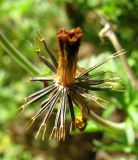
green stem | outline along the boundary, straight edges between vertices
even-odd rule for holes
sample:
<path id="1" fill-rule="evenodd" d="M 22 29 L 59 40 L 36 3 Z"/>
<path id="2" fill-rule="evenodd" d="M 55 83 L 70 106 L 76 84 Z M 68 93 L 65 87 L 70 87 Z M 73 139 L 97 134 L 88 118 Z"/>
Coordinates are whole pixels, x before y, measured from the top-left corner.
<path id="1" fill-rule="evenodd" d="M 125 122 L 119 123 L 112 122 L 108 120 L 104 119 L 96 114 L 94 111 L 90 110 L 89 117 L 99 124 L 103 127 L 109 129 L 110 129 L 114 132 L 120 132 L 118 133 L 122 132 L 121 133 L 123 132 L 124 134 L 125 130 Z M 80 106 L 81 109 L 84 114 L 88 112 L 86 111 L 84 110 L 88 108 L 93 108 L 93 101 L 89 101 L 85 98 L 82 96 L 78 94 L 75 94 L 74 92 L 73 97 L 74 98 L 76 103 Z M 87 113 L 86 116 L 88 116 Z"/>
<path id="2" fill-rule="evenodd" d="M 22 53 L 17 50 L 9 41 L 4 35 L 1 31 L 0 33 L 0 41 L 4 50 L 14 59 L 17 63 L 29 73 L 32 75 L 38 75 L 40 72 L 33 64 L 24 57 Z"/>
<path id="3" fill-rule="evenodd" d="M 100 124 L 104 127 L 106 127 L 113 130 L 113 131 L 124 132 L 125 132 L 125 122 L 119 123 L 112 122 L 108 120 L 106 120 L 102 118 L 97 115 L 92 111 L 90 111 L 90 115 L 89 116 L 94 120 Z"/>

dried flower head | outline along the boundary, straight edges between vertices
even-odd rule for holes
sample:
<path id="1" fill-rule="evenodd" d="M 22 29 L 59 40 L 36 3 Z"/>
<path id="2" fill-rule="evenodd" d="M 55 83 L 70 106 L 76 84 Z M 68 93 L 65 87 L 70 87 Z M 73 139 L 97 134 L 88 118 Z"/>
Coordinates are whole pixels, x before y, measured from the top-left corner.
<path id="1" fill-rule="evenodd" d="M 104 107 L 101 102 L 105 100 L 90 94 L 89 91 L 115 90 L 112 83 L 118 81 L 118 78 L 102 79 L 96 80 L 93 78 L 106 73 L 105 71 L 101 71 L 96 73 L 91 74 L 90 72 L 109 61 L 111 59 L 120 55 L 124 53 L 124 50 L 122 50 L 110 56 L 110 57 L 88 69 L 80 69 L 77 65 L 78 58 L 78 54 L 80 43 L 82 36 L 82 32 L 80 28 L 70 30 L 60 29 L 57 34 L 59 45 L 59 56 L 58 63 L 53 55 L 49 50 L 45 41 L 43 37 L 40 37 L 40 40 L 43 44 L 46 50 L 50 57 L 51 61 L 50 63 L 45 57 L 41 55 L 40 50 L 36 51 L 40 60 L 55 74 L 50 77 L 32 77 L 30 81 L 39 81 L 49 85 L 27 97 L 24 105 L 22 105 L 20 109 L 22 110 L 26 109 L 29 105 L 46 96 L 49 95 L 46 99 L 42 101 L 40 110 L 31 118 L 30 126 L 44 111 L 44 118 L 42 122 L 36 135 L 36 138 L 43 126 L 43 140 L 45 135 L 46 127 L 47 122 L 54 109 L 56 104 L 59 103 L 57 112 L 55 122 L 50 138 L 53 137 L 58 140 L 65 140 L 65 126 L 66 108 L 69 110 L 71 119 L 70 131 L 75 130 L 75 128 L 82 130 L 86 127 L 89 111 L 93 108 L 86 106 L 81 105 L 83 98 L 96 103 L 99 107 Z M 80 108 L 80 117 L 75 117 L 73 102 Z M 49 82 L 53 82 L 50 85 Z"/>

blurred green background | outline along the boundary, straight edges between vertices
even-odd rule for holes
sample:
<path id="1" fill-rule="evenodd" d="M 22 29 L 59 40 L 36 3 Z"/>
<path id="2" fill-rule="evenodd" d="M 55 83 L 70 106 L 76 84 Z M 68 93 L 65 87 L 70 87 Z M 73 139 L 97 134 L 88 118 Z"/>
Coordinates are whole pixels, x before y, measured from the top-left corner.
<path id="1" fill-rule="evenodd" d="M 48 141 L 48 139 L 51 128 L 50 122 L 45 141 L 41 141 L 39 138 L 35 141 L 34 137 L 40 122 L 39 119 L 32 128 L 26 132 L 25 129 L 25 125 L 32 114 L 39 108 L 39 104 L 32 105 L 29 109 L 24 112 L 23 116 L 17 118 L 17 110 L 23 102 L 23 98 L 27 96 L 31 93 L 42 87 L 41 84 L 30 83 L 29 80 L 30 74 L 28 73 L 15 62 L 0 45 L 0 160 L 85 160 L 138 160 L 138 92 L 131 86 L 131 82 L 128 78 L 128 73 L 122 68 L 124 68 L 119 58 L 113 60 L 100 68 L 103 70 L 110 70 L 117 73 L 115 74 L 122 78 L 126 88 L 124 93 L 114 92 L 104 92 L 99 95 L 109 101 L 110 101 L 109 105 L 101 115 L 103 118 L 118 122 L 124 121 L 126 125 L 125 132 L 119 135 L 111 131 L 106 130 L 92 120 L 89 120 L 87 127 L 82 133 L 78 131 L 72 135 L 69 134 L 65 142 Z M 98 19 L 95 19 L 94 12 L 99 12 L 105 14 L 108 20 L 115 25 L 117 36 L 122 46 L 127 52 L 126 54 L 129 65 L 133 69 L 135 76 L 138 76 L 138 4 L 138 0 L 73 0 L 54 0 L 0 0 L 0 30 L 8 39 L 23 55 L 40 69 L 43 74 L 50 75 L 49 69 L 42 65 L 35 54 L 36 45 L 35 38 L 39 31 L 45 38 L 51 51 L 52 51 L 57 58 L 58 46 L 56 35 L 59 28 L 66 28 L 81 27 L 83 34 L 83 38 L 81 47 L 79 51 L 79 65 L 88 68 L 116 51 L 114 49 L 109 41 L 101 42 L 98 35 L 102 27 Z"/>

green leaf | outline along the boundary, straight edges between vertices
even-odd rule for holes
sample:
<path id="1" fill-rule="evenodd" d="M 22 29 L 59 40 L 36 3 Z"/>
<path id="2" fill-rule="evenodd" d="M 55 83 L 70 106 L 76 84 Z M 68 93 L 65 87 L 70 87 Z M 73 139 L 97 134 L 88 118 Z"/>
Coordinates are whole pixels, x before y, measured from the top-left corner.
<path id="1" fill-rule="evenodd" d="M 126 121 L 126 125 L 125 129 L 127 141 L 129 145 L 130 145 L 134 144 L 135 138 L 133 127 L 133 124 L 130 118 L 129 117 Z"/>
<path id="2" fill-rule="evenodd" d="M 23 54 L 18 51 L 9 41 L 4 35 L 1 31 L 0 33 L 0 41 L 2 45 L 2 46 L 7 53 L 23 68 L 29 73 L 33 75 L 36 75 L 40 73 L 40 71 L 30 62 L 23 56 Z"/>

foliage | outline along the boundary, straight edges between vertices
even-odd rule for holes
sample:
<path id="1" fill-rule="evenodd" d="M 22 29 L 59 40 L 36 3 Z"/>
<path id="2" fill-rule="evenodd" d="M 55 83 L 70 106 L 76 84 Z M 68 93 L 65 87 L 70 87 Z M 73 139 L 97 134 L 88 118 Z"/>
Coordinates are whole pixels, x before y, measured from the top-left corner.
<path id="1" fill-rule="evenodd" d="M 29 74 L 13 60 L 2 47 L 0 47 L 0 130 L 0 159 L 5 160 L 15 159 L 26 160 L 30 160 L 32 159 L 39 160 L 47 158 L 48 160 L 53 159 L 83 159 L 83 155 L 87 159 L 96 159 L 91 157 L 99 154 L 101 150 L 109 155 L 113 155 L 112 159 L 120 159 L 122 158 L 127 159 L 127 154 L 134 159 L 137 159 L 138 151 L 137 152 L 138 142 L 138 92 L 132 87 L 127 74 L 119 58 L 111 61 L 102 67 L 102 70 L 110 70 L 114 72 L 117 77 L 121 77 L 123 79 L 125 86 L 125 93 L 113 92 L 103 92 L 99 95 L 110 102 L 107 107 L 101 115 L 105 118 L 117 121 L 117 122 L 124 121 L 126 125 L 125 132 L 119 135 L 111 130 L 106 130 L 92 120 L 89 121 L 86 129 L 82 132 L 78 131 L 69 136 L 66 142 L 57 143 L 56 141 L 49 142 L 47 138 L 44 143 L 40 140 L 34 141 L 34 133 L 36 132 L 37 124 L 27 132 L 25 132 L 25 124 L 34 111 L 40 107 L 37 104 L 30 107 L 23 117 L 16 117 L 18 109 L 22 103 L 22 99 L 40 87 L 40 84 L 34 85 L 29 82 Z M 49 69 L 40 64 L 35 53 L 36 45 L 37 43 L 41 48 L 41 43 L 35 42 L 36 35 L 40 32 L 45 38 L 51 51 L 57 56 L 57 44 L 56 33 L 59 28 L 70 28 L 79 26 L 82 28 L 84 36 L 81 49 L 80 47 L 80 66 L 87 68 L 98 62 L 111 54 L 115 52 L 109 41 L 102 43 L 97 35 L 102 28 L 99 22 L 99 20 L 95 18 L 93 12 L 97 12 L 104 13 L 109 21 L 115 24 L 115 30 L 120 42 L 127 53 L 126 52 L 127 59 L 136 76 L 138 76 L 138 65 L 137 61 L 138 57 L 138 30 L 137 26 L 138 18 L 138 0 L 127 1 L 129 0 L 112 0 L 114 1 L 108 0 L 103 1 L 99 0 L 77 0 L 73 1 L 69 0 L 64 1 L 60 0 L 45 1 L 39 0 L 13 0 L 0 0 L 0 30 L 17 49 L 31 62 L 40 69 L 42 75 L 50 75 Z M 89 53 L 83 54 L 83 50 L 91 52 Z M 82 148 L 80 153 L 77 148 Z M 64 148 L 68 150 L 64 153 Z M 112 154 L 116 152 L 116 156 Z"/>

